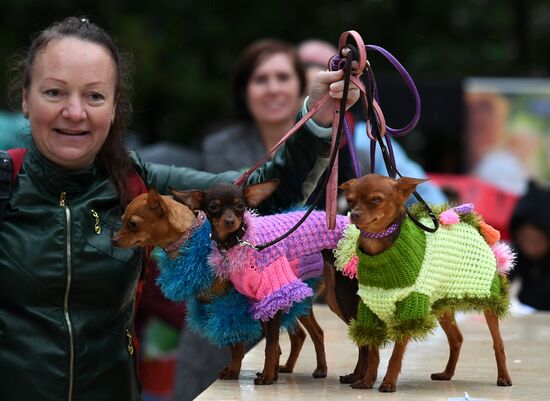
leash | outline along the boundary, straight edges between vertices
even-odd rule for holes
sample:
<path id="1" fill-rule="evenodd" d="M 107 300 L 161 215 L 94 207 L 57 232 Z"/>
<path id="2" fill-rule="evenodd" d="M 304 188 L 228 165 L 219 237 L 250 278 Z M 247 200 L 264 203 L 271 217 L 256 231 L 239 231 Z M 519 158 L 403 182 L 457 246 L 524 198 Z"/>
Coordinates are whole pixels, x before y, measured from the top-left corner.
<path id="1" fill-rule="evenodd" d="M 402 177 L 402 175 L 397 168 L 391 145 L 389 134 L 386 138 L 387 147 L 382 140 L 386 132 L 393 132 L 390 135 L 402 136 L 406 134 L 416 126 L 420 115 L 420 100 L 415 86 L 407 72 L 396 59 L 393 60 L 401 67 L 397 69 L 403 71 L 406 75 L 402 74 L 403 77 L 407 76 L 409 79 L 407 83 L 411 89 L 415 97 L 416 107 L 416 114 L 408 125 L 399 129 L 394 129 L 386 126 L 380 113 L 374 108 L 366 109 L 366 105 L 373 104 L 376 92 L 376 86 L 373 69 L 371 67 L 368 71 L 368 84 L 366 88 L 364 105 L 364 112 L 369 116 L 367 124 L 367 134 L 371 140 L 371 172 L 374 172 L 375 151 L 376 143 L 380 146 L 383 158 L 388 175 L 393 179 L 397 176 Z M 415 218 L 407 207 L 406 211 L 407 215 L 418 227 L 427 232 L 433 233 L 437 231 L 439 227 L 439 222 L 435 214 L 424 199 L 420 195 L 416 190 L 412 194 L 422 206 L 433 222 L 433 227 L 428 227 Z M 370 122 L 371 129 L 368 128 Z"/>
<path id="2" fill-rule="evenodd" d="M 352 167 L 357 177 L 361 175 L 359 164 L 353 144 L 353 139 L 345 117 L 345 110 L 350 82 L 359 88 L 361 105 L 366 122 L 366 133 L 371 140 L 371 171 L 374 171 L 375 153 L 377 142 L 381 148 L 385 165 L 389 175 L 393 178 L 397 175 L 401 176 L 396 166 L 389 136 L 386 137 L 387 147 L 381 139 L 386 136 L 386 132 L 395 136 L 403 136 L 412 131 L 419 121 L 420 115 L 420 97 L 412 79 L 406 70 L 393 55 L 381 47 L 373 45 L 365 45 L 361 37 L 356 31 L 351 30 L 342 33 L 339 40 L 338 53 L 328 61 L 328 66 L 331 71 L 344 70 L 344 87 L 342 99 L 335 101 L 332 126 L 332 138 L 329 164 L 323 175 L 323 185 L 326 189 L 326 206 L 327 224 L 330 229 L 334 229 L 336 220 L 336 208 L 338 168 L 338 155 L 343 133 L 345 133 L 352 160 Z M 415 113 L 411 121 L 404 127 L 397 129 L 387 126 L 383 113 L 378 103 L 378 92 L 372 68 L 367 58 L 367 50 L 372 50 L 381 54 L 396 68 L 407 84 L 415 99 Z M 327 93 L 279 140 L 271 150 L 238 178 L 234 183 L 239 186 L 243 185 L 253 172 L 269 159 L 271 154 L 275 152 L 329 101 L 330 97 Z M 257 245 L 246 243 L 240 244 L 252 247 L 260 251 L 284 239 L 292 233 L 304 222 L 314 209 L 320 198 L 320 190 L 304 215 L 287 233 L 265 244 Z M 418 193 L 414 192 L 414 196 L 423 206 L 433 220 L 435 228 L 425 226 L 409 214 L 412 220 L 421 228 L 430 232 L 435 232 L 438 227 L 438 221 L 433 212 Z M 367 86 L 358 77 L 365 72 L 367 77 Z M 354 41 L 355 45 L 349 42 Z"/>

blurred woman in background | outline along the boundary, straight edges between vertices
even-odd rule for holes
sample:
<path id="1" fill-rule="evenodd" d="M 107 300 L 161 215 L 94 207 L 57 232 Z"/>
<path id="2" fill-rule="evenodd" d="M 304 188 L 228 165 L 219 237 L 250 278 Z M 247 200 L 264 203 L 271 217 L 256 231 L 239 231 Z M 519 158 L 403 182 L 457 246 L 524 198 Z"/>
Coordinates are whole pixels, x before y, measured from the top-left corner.
<path id="1" fill-rule="evenodd" d="M 294 124 L 297 113 L 302 104 L 306 83 L 304 69 L 297 56 L 293 46 L 283 41 L 271 39 L 264 39 L 253 43 L 245 49 L 236 66 L 232 87 L 233 107 L 239 122 L 206 136 L 201 145 L 203 164 L 203 169 L 212 172 L 218 172 L 230 169 L 236 170 L 251 166 L 271 149 Z"/>

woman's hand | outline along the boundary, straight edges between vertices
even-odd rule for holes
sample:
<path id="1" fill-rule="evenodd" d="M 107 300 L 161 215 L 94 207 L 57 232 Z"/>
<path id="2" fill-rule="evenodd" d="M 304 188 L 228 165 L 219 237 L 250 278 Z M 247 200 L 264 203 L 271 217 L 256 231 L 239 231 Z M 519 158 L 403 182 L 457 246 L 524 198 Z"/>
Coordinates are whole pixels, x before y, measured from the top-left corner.
<path id="1" fill-rule="evenodd" d="M 328 92 L 331 98 L 312 118 L 318 125 L 327 127 L 331 125 L 334 111 L 334 99 L 342 99 L 344 84 L 344 70 L 336 71 L 320 71 L 315 77 L 312 83 L 307 104 L 308 110 Z M 350 82 L 346 106 L 346 110 L 354 104 L 359 99 L 359 89 L 354 84 Z"/>

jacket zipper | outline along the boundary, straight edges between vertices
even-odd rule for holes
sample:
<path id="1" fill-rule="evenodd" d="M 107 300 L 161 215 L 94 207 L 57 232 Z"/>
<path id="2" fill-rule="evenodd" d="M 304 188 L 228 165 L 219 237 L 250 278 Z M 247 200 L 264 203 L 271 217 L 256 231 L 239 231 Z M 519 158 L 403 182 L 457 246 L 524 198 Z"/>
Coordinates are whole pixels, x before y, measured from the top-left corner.
<path id="1" fill-rule="evenodd" d="M 67 268 L 67 274 L 66 287 L 64 297 L 64 317 L 67 325 L 69 337 L 69 374 L 68 401 L 72 401 L 73 397 L 74 377 L 74 342 L 71 318 L 69 312 L 69 296 L 71 287 L 72 275 L 72 264 L 71 241 L 71 214 L 66 202 L 66 193 L 61 191 L 59 202 L 59 206 L 64 209 L 67 227 L 66 246 Z"/>

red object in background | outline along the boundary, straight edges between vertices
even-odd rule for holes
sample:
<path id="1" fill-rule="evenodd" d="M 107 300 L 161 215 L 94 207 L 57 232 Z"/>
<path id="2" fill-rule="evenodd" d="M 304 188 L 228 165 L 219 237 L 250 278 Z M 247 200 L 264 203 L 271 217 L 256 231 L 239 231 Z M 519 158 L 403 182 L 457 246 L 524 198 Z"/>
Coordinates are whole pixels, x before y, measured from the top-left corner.
<path id="1" fill-rule="evenodd" d="M 465 175 L 458 175 L 436 174 L 428 173 L 432 181 L 441 188 L 449 187 L 458 193 L 459 199 L 456 203 L 473 203 L 475 207 L 476 212 L 481 215 L 488 224 L 501 232 L 501 239 L 510 239 L 509 226 L 510 219 L 518 198 L 516 195 L 502 190 L 485 181 L 473 176 Z"/>
<path id="2" fill-rule="evenodd" d="M 147 394 L 151 398 L 169 401 L 172 397 L 172 392 L 175 378 L 176 358 L 174 357 L 161 358 L 140 361 L 140 379 L 144 394 Z"/>

